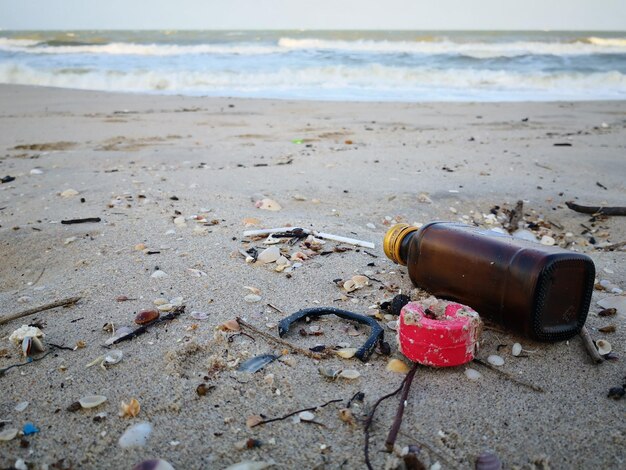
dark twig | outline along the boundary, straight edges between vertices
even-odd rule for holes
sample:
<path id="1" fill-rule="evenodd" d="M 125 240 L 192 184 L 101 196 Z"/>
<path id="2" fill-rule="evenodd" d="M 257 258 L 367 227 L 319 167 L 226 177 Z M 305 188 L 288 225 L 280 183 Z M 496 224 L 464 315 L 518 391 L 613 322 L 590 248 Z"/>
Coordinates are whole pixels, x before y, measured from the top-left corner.
<path id="1" fill-rule="evenodd" d="M 356 393 L 353 396 L 348 402 L 346 406 L 346 408 L 350 408 L 350 407 L 354 401 L 362 401 L 364 397 L 364 393 L 360 391 Z"/>
<path id="2" fill-rule="evenodd" d="M 61 350 L 65 350 L 74 351 L 75 349 L 70 347 L 62 346 L 64 345 L 59 345 L 52 343 L 48 342 L 47 344 L 53 347 Z"/>
<path id="3" fill-rule="evenodd" d="M 365 422 L 364 433 L 365 437 L 364 448 L 365 462 L 368 470 L 374 470 L 369 459 L 369 430 L 372 423 L 375 412 L 380 403 L 385 400 L 397 394 L 401 391 L 404 386 L 408 376 L 405 376 L 400 385 L 396 390 L 390 393 L 379 398 L 375 403 L 372 409 Z"/>
<path id="4" fill-rule="evenodd" d="M 57 307 L 66 306 L 74 304 L 79 301 L 82 297 L 72 297 L 56 301 L 37 307 L 20 312 L 8 315 L 4 317 L 0 318 L 0 326 L 10 321 L 27 316 L 47 310 L 52 309 Z"/>
<path id="5" fill-rule="evenodd" d="M 322 359 L 326 356 L 324 354 L 316 353 L 310 351 L 299 347 L 292 344 L 280 338 L 276 337 L 261 330 L 255 327 L 243 320 L 239 316 L 236 319 L 240 326 L 247 328 L 257 334 L 268 340 L 273 342 L 284 346 L 292 350 L 309 357 L 315 359 Z"/>
<path id="6" fill-rule="evenodd" d="M 110 346 L 124 341 L 131 340 L 147 332 L 148 328 L 155 325 L 163 322 L 172 320 L 176 318 L 186 310 L 184 305 L 175 308 L 172 312 L 155 320 L 150 323 L 141 326 L 137 328 L 131 332 L 115 340 Z"/>
<path id="7" fill-rule="evenodd" d="M 240 331 L 229 336 L 227 341 L 230 343 L 231 343 L 234 341 L 234 337 L 242 335 L 247 337 L 251 339 L 255 342 L 256 342 L 256 339 L 252 336 L 244 332 Z"/>
<path id="8" fill-rule="evenodd" d="M 252 428 L 260 425 L 265 424 L 272 422 L 284 420 L 299 413 L 306 411 L 314 411 L 318 409 L 326 406 L 333 403 L 342 402 L 344 399 L 334 399 L 336 400 L 331 400 L 319 406 L 302 409 L 297 410 L 283 416 L 275 418 L 272 418 L 258 422 L 250 426 Z M 314 424 L 322 424 L 317 422 Z"/>
<path id="9" fill-rule="evenodd" d="M 626 246 L 626 241 L 622 241 L 622 242 L 615 243 L 613 244 L 600 247 L 595 247 L 596 250 L 609 251 L 617 250 Z"/>
<path id="10" fill-rule="evenodd" d="M 13 368 L 21 367 L 36 361 L 42 360 L 43 359 L 47 356 L 53 352 L 49 351 L 37 358 L 35 358 L 29 357 L 26 362 L 14 364 L 2 369 L 0 369 L 0 377 L 4 376 L 6 372 Z"/>
<path id="11" fill-rule="evenodd" d="M 529 383 L 520 380 L 515 377 L 507 372 L 497 368 L 486 362 L 478 358 L 474 358 L 473 361 L 474 362 L 497 373 L 508 380 L 519 385 L 530 389 L 534 391 L 543 393 L 545 391 L 542 387 Z"/>
<path id="12" fill-rule="evenodd" d="M 579 205 L 569 200 L 566 204 L 568 208 L 577 212 L 581 213 L 597 215 L 602 214 L 610 216 L 622 216 L 626 215 L 626 207 L 624 206 L 607 207 L 599 206 L 587 206 Z"/>
<path id="13" fill-rule="evenodd" d="M 61 223 L 66 225 L 73 224 L 90 223 L 94 223 L 101 222 L 101 218 L 97 217 L 93 217 L 89 218 L 84 218 L 74 219 L 62 220 Z"/>
<path id="14" fill-rule="evenodd" d="M 600 355 L 586 327 L 584 325 L 579 334 L 584 345 L 586 349 L 594 363 L 598 364 L 603 362 L 603 358 Z"/>
<path id="15" fill-rule="evenodd" d="M 405 406 L 413 379 L 420 363 L 415 363 L 411 370 L 407 374 L 400 401 L 392 426 L 388 434 L 385 444 L 388 452 L 392 452 L 394 447 L 398 432 L 399 432 L 401 425 Z"/>

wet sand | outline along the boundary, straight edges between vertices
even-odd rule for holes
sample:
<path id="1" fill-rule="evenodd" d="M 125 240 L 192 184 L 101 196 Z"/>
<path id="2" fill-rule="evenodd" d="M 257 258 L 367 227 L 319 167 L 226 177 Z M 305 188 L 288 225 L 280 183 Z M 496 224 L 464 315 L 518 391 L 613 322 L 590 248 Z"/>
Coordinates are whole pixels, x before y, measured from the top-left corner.
<path id="1" fill-rule="evenodd" d="M 236 317 L 274 335 L 276 321 L 302 308 L 329 305 L 362 313 L 398 292 L 413 291 L 405 269 L 385 259 L 381 238 L 394 220 L 421 224 L 434 220 L 462 220 L 488 227 L 490 210 L 501 215 L 523 199 L 527 222 L 542 221 L 543 232 L 562 245 L 591 255 L 600 280 L 625 288 L 624 248 L 609 252 L 597 248 L 626 240 L 626 222 L 618 216 L 594 221 L 565 207 L 566 200 L 591 205 L 626 205 L 626 102 L 542 103 L 336 103 L 130 95 L 0 85 L 0 175 L 16 179 L 0 185 L 0 316 L 80 294 L 78 305 L 43 312 L 0 326 L 0 369 L 24 360 L 7 336 L 22 324 L 42 323 L 46 343 L 84 348 L 55 351 L 41 360 L 6 372 L 0 379 L 0 432 L 32 422 L 40 432 L 0 444 L 0 467 L 10 467 L 22 458 L 30 468 L 129 468 L 147 458 L 164 458 L 176 468 L 222 468 L 246 460 L 273 463 L 275 468 L 363 468 L 363 422 L 377 398 L 397 388 L 403 375 L 386 371 L 387 357 L 375 353 L 368 363 L 336 357 L 319 360 L 291 352 L 253 375 L 236 372 L 236 365 L 250 356 L 283 350 L 255 333 L 248 336 L 216 331 L 217 326 Z M 501 369 L 526 382 L 544 388 L 540 394 L 474 363 L 482 378 L 470 382 L 465 366 L 446 369 L 418 368 L 396 446 L 421 445 L 420 457 L 427 467 L 472 468 L 477 455 L 488 448 L 498 454 L 507 468 L 620 468 L 626 464 L 625 400 L 607 399 L 608 389 L 624 383 L 625 310 L 612 317 L 599 317 L 598 300 L 621 296 L 596 289 L 587 324 L 592 337 L 609 340 L 620 360 L 593 365 L 578 337 L 558 344 L 539 344 L 505 332 L 485 330 L 478 358 L 499 354 L 506 360 Z M 291 272 L 247 263 L 238 250 L 264 246 L 261 240 L 244 239 L 243 229 L 298 226 L 374 242 L 377 248 L 336 252 L 332 241 Z M 181 297 L 187 311 L 176 320 L 152 327 L 146 334 L 116 346 L 125 353 L 122 361 L 105 369 L 84 366 L 105 352 L 103 324 L 131 325 L 137 311 L 153 307 L 154 299 Z M 366 335 L 347 336 L 347 322 L 331 319 L 317 323 L 324 335 L 302 337 L 296 329 L 284 339 L 302 348 L 364 343 Z M 381 452 L 399 400 L 393 397 L 379 407 L 372 427 L 371 456 L 373 468 L 394 468 L 399 456 Z M 278 421 L 248 429 L 246 421 L 251 415 L 276 416 L 342 399 L 315 411 L 315 423 Z M 155 427 L 144 448 L 122 449 L 117 440 L 130 425 L 146 421 Z M 349 295 L 332 281 L 364 273 L 377 280 Z M 68 405 L 91 393 L 107 396 L 107 401 L 95 409 L 68 411 Z M 327 381 L 317 367 L 359 370 L 359 379 Z M 138 417 L 118 417 L 120 403 L 135 397 L 142 407 Z M 341 422 L 339 412 L 358 391 L 365 399 L 351 404 L 354 424 Z M 271 212 L 254 206 L 263 197 L 277 201 L 283 209 Z M 64 226 L 60 220 L 99 217 L 102 221 Z M 510 355 L 515 341 L 531 352 L 521 359 Z M 394 357 L 400 358 L 392 329 L 384 328 Z M 245 286 L 259 289 L 261 301 L 249 303 Z M 615 333 L 600 333 L 597 329 L 613 323 Z M 290 253 L 307 250 L 297 245 L 284 245 Z M 195 389 L 204 383 L 209 392 L 200 397 Z M 205 321 L 192 318 L 191 312 L 207 313 Z M 24 400 L 30 402 L 23 412 L 14 408 Z M 157 268 L 168 276 L 151 277 Z M 121 294 L 133 300 L 117 302 Z M 107 418 L 93 421 L 103 411 Z"/>

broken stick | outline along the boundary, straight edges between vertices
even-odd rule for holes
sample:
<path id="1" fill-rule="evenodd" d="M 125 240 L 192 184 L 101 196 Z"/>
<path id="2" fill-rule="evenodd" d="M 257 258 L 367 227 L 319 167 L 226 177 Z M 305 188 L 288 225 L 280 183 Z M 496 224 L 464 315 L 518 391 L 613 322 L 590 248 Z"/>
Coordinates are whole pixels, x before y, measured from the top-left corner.
<path id="1" fill-rule="evenodd" d="M 587 206 L 579 205 L 569 200 L 566 204 L 568 208 L 577 212 L 582 213 L 596 215 L 618 216 L 622 216 L 626 215 L 626 206 L 602 207 L 604 206 Z"/>
<path id="2" fill-rule="evenodd" d="M 392 452 L 394 448 L 396 439 L 401 426 L 404 410 L 412 382 L 418 367 L 420 363 L 415 363 L 414 365 L 407 375 L 403 390 L 394 421 L 386 439 L 385 445 L 388 452 Z"/>
<path id="3" fill-rule="evenodd" d="M 586 349 L 594 363 L 598 364 L 603 362 L 603 358 L 600 355 L 586 327 L 583 326 L 579 334 L 581 338 Z"/>
<path id="4" fill-rule="evenodd" d="M 13 320 L 58 307 L 72 305 L 79 301 L 82 297 L 78 296 L 59 300 L 54 302 L 30 309 L 20 312 L 8 315 L 0 318 L 0 326 Z"/>

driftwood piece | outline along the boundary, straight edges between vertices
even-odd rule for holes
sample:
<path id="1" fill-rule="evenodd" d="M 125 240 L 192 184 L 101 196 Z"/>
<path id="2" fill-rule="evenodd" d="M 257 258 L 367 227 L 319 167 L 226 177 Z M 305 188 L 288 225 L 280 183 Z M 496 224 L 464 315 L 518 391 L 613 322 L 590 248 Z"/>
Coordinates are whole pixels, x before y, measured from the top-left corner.
<path id="1" fill-rule="evenodd" d="M 618 216 L 622 216 L 626 215 L 626 206 L 612 206 L 614 207 L 606 206 L 608 207 L 600 206 L 585 206 L 577 204 L 569 200 L 566 204 L 568 208 L 577 212 L 587 214 L 597 215 Z"/>
<path id="2" fill-rule="evenodd" d="M 0 326 L 13 320 L 58 307 L 72 305 L 79 301 L 82 297 L 78 296 L 55 301 L 41 306 L 32 308 L 24 311 L 11 314 L 5 316 L 0 318 Z"/>

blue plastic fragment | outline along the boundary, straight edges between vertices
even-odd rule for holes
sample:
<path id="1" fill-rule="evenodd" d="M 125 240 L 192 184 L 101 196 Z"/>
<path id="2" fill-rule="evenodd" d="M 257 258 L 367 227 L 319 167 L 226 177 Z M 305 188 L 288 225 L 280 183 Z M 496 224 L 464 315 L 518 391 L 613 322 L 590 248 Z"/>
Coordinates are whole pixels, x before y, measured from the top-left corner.
<path id="1" fill-rule="evenodd" d="M 40 431 L 33 423 L 27 422 L 24 426 L 22 431 L 25 436 L 34 434 L 39 432 Z"/>

